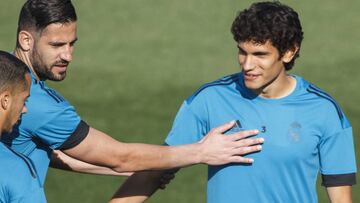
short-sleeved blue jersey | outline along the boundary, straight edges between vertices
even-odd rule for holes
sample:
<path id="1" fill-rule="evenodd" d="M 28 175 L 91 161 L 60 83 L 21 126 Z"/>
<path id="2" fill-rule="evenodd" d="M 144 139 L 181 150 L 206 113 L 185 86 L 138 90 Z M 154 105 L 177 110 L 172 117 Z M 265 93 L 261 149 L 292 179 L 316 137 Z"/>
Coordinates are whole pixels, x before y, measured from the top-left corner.
<path id="1" fill-rule="evenodd" d="M 294 76 L 297 82 L 295 90 L 288 96 L 278 99 L 268 99 L 257 96 L 245 87 L 242 73 L 237 73 L 203 86 L 183 103 L 176 117 L 172 128 L 165 142 L 169 145 L 177 145 L 197 142 L 211 129 L 232 120 L 239 120 L 242 129 L 258 129 L 263 132 L 256 136 L 265 138 L 262 151 L 247 155 L 256 161 L 252 164 L 232 164 L 221 166 L 208 166 L 208 184 L 207 197 L 209 203 L 227 203 L 231 202 L 262 203 L 308 203 L 317 202 L 316 185 L 317 174 L 332 175 L 356 173 L 356 167 L 352 131 L 350 124 L 341 110 L 332 98 L 316 87 L 310 84 L 298 76 Z"/>
<path id="2" fill-rule="evenodd" d="M 46 200 L 43 188 L 31 163 L 27 158 L 11 150 L 2 143 L 0 143 L 0 203 L 28 203 L 32 202 L 41 203 L 45 203 Z"/>
<path id="3" fill-rule="evenodd" d="M 33 162 L 41 183 L 43 185 L 48 170 L 50 159 L 50 154 L 53 149 L 56 149 L 62 145 L 76 129 L 81 120 L 74 108 L 58 93 L 46 85 L 44 81 L 37 80 L 33 73 L 31 73 L 32 81 L 30 92 L 30 97 L 27 99 L 26 104 L 28 110 L 27 113 L 23 114 L 18 124 L 14 128 L 12 133 L 3 135 L 1 141 L 13 149 L 13 150 L 26 156 Z"/>

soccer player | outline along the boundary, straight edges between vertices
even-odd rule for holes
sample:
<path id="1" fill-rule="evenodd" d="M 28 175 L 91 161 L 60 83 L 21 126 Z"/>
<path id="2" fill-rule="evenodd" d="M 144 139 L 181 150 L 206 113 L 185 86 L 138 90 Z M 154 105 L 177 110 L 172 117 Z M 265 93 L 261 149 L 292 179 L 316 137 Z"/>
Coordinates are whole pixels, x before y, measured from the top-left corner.
<path id="1" fill-rule="evenodd" d="M 46 202 L 44 191 L 40 184 L 34 168 L 29 159 L 22 155 L 10 149 L 2 143 L 0 143 L 0 176 L 0 203 L 20 202 L 37 202 L 39 203 Z M 19 118 L 21 114 L 26 112 L 25 101 L 29 95 L 31 80 L 28 68 L 25 64 L 14 56 L 4 51 L 0 51 L 0 138 L 2 133 L 11 132 L 12 128 Z"/>
<path id="2" fill-rule="evenodd" d="M 241 72 L 230 75 L 204 85 L 183 103 L 176 117 L 172 128 L 165 142 L 172 146 L 197 142 L 214 126 L 230 120 L 238 120 L 238 128 L 233 130 L 259 129 L 266 140 L 260 153 L 251 154 L 257 161 L 250 164 L 234 164 L 208 167 L 208 178 L 207 199 L 208 203 L 225 203 L 234 202 L 257 203 L 272 203 L 276 202 L 307 203 L 317 202 L 316 185 L 317 175 L 320 170 L 322 178 L 322 185 L 326 187 L 330 202 L 336 202 L 347 203 L 351 202 L 351 187 L 355 182 L 356 167 L 352 131 L 351 125 L 335 100 L 322 90 L 298 76 L 286 73 L 293 68 L 296 59 L 299 55 L 303 34 L 298 14 L 291 8 L 278 2 L 259 2 L 240 12 L 233 22 L 231 30 L 238 49 L 238 58 L 241 68 Z M 130 177 L 114 196 L 112 202 L 141 202 L 154 192 L 151 180 L 157 180 L 156 173 L 151 174 L 136 174 Z"/>
<path id="3" fill-rule="evenodd" d="M 152 169 L 161 169 L 177 167 L 201 163 L 216 165 L 232 162 L 241 162 L 248 163 L 254 160 L 242 157 L 242 154 L 260 150 L 257 144 L 262 143 L 262 139 L 243 138 L 257 134 L 256 130 L 234 133 L 231 137 L 221 134 L 233 126 L 235 122 L 230 122 L 212 130 L 201 142 L 177 147 L 159 146 L 143 144 L 131 144 L 119 142 L 102 132 L 91 127 L 79 117 L 74 107 L 57 92 L 46 85 L 45 80 L 62 81 L 66 76 L 68 66 L 71 61 L 75 43 L 77 39 L 77 17 L 73 6 L 70 0 L 28 0 L 22 7 L 19 18 L 17 34 L 17 42 L 14 54 L 27 65 L 31 73 L 31 93 L 26 103 L 28 110 L 13 132 L 2 137 L 2 141 L 15 151 L 29 157 L 40 180 L 40 184 L 43 186 L 51 157 L 58 157 L 50 155 L 55 149 L 60 150 L 70 158 L 92 164 L 105 167 L 116 172 L 125 172 Z M 72 171 L 75 167 L 67 167 Z"/>

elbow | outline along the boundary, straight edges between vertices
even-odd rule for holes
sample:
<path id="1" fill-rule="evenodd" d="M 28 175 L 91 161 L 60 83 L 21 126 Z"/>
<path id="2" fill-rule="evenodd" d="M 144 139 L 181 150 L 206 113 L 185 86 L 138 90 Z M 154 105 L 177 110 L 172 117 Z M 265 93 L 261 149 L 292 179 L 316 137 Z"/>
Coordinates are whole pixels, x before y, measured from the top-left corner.
<path id="1" fill-rule="evenodd" d="M 115 164 L 115 165 L 111 167 L 111 169 L 119 173 L 127 172 L 131 171 L 131 167 L 129 165 L 128 161 L 124 160 L 122 160 L 118 159 Z"/>
<path id="2" fill-rule="evenodd" d="M 113 170 L 119 173 L 130 172 L 137 171 L 139 170 L 138 166 L 135 165 L 133 160 L 129 154 L 129 153 L 127 154 L 120 154 L 117 156 L 113 166 L 112 168 L 111 166 L 112 170 Z"/>
<path id="3" fill-rule="evenodd" d="M 154 166 L 154 160 L 159 160 L 153 158 L 148 154 L 150 153 L 143 153 L 148 150 L 142 146 L 144 145 L 136 144 L 124 144 L 122 147 L 118 152 L 113 158 L 114 164 L 112 168 L 116 171 L 119 172 L 132 172 L 146 170 L 153 170 L 157 168 L 155 167 Z"/>

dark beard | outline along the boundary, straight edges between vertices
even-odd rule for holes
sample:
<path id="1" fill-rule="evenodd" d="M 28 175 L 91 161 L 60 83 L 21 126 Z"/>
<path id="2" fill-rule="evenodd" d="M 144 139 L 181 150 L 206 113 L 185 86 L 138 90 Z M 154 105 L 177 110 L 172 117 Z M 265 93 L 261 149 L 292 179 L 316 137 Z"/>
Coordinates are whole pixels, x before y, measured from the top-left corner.
<path id="1" fill-rule="evenodd" d="M 41 58 L 36 49 L 35 47 L 34 49 L 30 56 L 30 60 L 32 67 L 35 72 L 35 73 L 39 78 L 39 79 L 43 81 L 46 80 L 56 81 L 60 81 L 64 80 L 66 76 L 66 72 L 62 73 L 63 74 L 55 75 L 55 74 L 51 72 L 52 68 L 52 66 L 48 68 L 41 59 Z M 57 61 L 55 64 L 58 63 Z"/>

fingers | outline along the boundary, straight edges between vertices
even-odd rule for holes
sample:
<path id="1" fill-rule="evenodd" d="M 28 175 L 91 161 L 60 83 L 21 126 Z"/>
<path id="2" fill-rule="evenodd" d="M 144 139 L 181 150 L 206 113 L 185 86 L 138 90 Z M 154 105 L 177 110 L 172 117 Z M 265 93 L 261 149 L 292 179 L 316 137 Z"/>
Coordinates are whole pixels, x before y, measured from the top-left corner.
<path id="1" fill-rule="evenodd" d="M 247 130 L 234 133 L 229 135 L 229 138 L 230 136 L 232 140 L 238 140 L 243 139 L 247 137 L 253 136 L 258 134 L 260 132 L 256 129 L 252 130 Z"/>
<path id="2" fill-rule="evenodd" d="M 166 182 L 163 181 L 161 182 L 159 188 L 161 189 L 165 189 L 167 184 L 171 181 L 169 180 L 165 181 Z"/>
<path id="3" fill-rule="evenodd" d="M 231 162 L 240 163 L 252 163 L 254 160 L 251 158 L 242 157 L 242 155 L 248 154 L 254 152 L 260 151 L 262 148 L 261 144 L 264 142 L 264 138 L 247 138 L 255 135 L 259 134 L 259 130 L 254 129 L 237 132 L 229 135 L 224 135 L 224 133 L 230 129 L 235 125 L 234 121 L 227 123 L 222 125 L 210 131 L 200 142 L 201 150 L 199 150 L 203 156 L 201 162 L 211 165 L 219 165 L 226 164 Z"/>
<path id="4" fill-rule="evenodd" d="M 246 158 L 239 155 L 244 155 L 260 151 L 262 150 L 262 145 L 259 144 L 261 144 L 265 141 L 264 140 L 263 138 L 258 138 L 252 139 L 254 138 L 248 138 L 250 139 L 246 139 L 238 141 L 237 142 L 238 146 L 237 147 L 235 150 L 234 154 L 236 154 L 235 156 L 231 157 L 232 162 L 241 163 L 253 163 L 254 161 L 254 159 L 250 158 Z"/>
<path id="5" fill-rule="evenodd" d="M 226 132 L 226 131 L 231 129 L 235 124 L 235 121 L 230 121 L 232 122 L 226 123 L 211 130 L 215 133 L 221 133 Z"/>
<path id="6" fill-rule="evenodd" d="M 175 175 L 171 173 L 172 174 L 165 174 L 161 177 L 160 181 L 163 183 L 169 183 L 169 181 L 173 179 L 175 176 Z"/>
<path id="7" fill-rule="evenodd" d="M 165 173 L 165 175 L 164 173 L 160 179 L 160 184 L 159 188 L 163 190 L 164 189 L 165 189 L 167 184 L 169 184 L 171 180 L 175 177 L 174 173 Z"/>
<path id="8" fill-rule="evenodd" d="M 240 147 L 235 150 L 235 154 L 238 155 L 243 155 L 259 151 L 263 148 L 262 147 L 261 145 L 254 145 L 256 146 Z"/>
<path id="9" fill-rule="evenodd" d="M 250 164 L 254 162 L 254 159 L 250 158 L 247 158 L 239 156 L 233 156 L 235 157 L 231 157 L 230 161 L 233 163 L 245 163 Z"/>
<path id="10" fill-rule="evenodd" d="M 236 147 L 243 147 L 255 145 L 259 144 L 263 144 L 264 142 L 264 138 L 246 138 L 248 139 L 237 140 L 236 143 Z"/>

